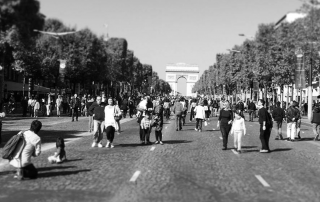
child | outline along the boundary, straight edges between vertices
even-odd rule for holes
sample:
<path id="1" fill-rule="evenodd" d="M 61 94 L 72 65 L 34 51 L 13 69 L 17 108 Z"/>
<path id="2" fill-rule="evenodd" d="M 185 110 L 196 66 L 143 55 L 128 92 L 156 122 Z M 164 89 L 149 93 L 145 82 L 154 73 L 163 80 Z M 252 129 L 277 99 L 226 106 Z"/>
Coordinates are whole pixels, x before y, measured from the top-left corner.
<path id="1" fill-rule="evenodd" d="M 49 156 L 48 159 L 49 162 L 52 163 L 61 163 L 66 160 L 67 160 L 66 157 L 66 153 L 64 147 L 65 149 L 64 139 L 60 137 L 58 137 L 56 141 L 56 144 L 57 152 L 55 152 L 53 156 Z"/>
<path id="2" fill-rule="evenodd" d="M 143 130 L 142 139 L 142 144 L 151 144 L 150 140 L 151 126 L 150 113 L 148 112 L 146 112 L 144 117 L 141 121 L 141 129 Z"/>
<path id="3" fill-rule="evenodd" d="M 163 123 L 158 114 L 156 114 L 155 118 L 154 116 L 154 121 L 152 125 L 152 127 L 155 127 L 155 135 L 156 139 L 155 144 L 161 143 L 159 144 L 163 145 L 162 138 L 162 131 Z"/>
<path id="4" fill-rule="evenodd" d="M 246 129 L 244 121 L 243 115 L 242 115 L 240 110 L 236 110 L 235 113 L 235 117 L 233 121 L 231 131 L 230 129 L 230 134 L 233 134 L 234 136 L 234 146 L 238 153 L 241 153 L 241 140 L 243 135 L 246 135 Z"/>

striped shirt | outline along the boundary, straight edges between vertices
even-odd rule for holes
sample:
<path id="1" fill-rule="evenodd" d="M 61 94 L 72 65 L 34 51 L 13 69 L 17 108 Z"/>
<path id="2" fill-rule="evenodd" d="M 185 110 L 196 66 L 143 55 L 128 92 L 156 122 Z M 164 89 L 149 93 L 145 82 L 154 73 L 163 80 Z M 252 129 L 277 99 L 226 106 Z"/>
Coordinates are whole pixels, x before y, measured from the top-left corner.
<path id="1" fill-rule="evenodd" d="M 146 129 L 151 127 L 151 120 L 146 118 L 143 118 L 141 122 L 141 125 L 142 129 Z"/>

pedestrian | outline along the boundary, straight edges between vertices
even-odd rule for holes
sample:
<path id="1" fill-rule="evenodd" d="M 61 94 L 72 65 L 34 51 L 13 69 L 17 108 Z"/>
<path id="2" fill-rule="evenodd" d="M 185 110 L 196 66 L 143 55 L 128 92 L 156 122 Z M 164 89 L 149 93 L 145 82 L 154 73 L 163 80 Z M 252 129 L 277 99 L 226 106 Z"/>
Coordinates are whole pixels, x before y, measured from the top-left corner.
<path id="1" fill-rule="evenodd" d="M 254 117 L 256 109 L 256 106 L 254 102 L 252 101 L 254 100 L 250 100 L 250 102 L 248 106 L 249 116 L 249 121 L 253 122 Z"/>
<path id="2" fill-rule="evenodd" d="M 48 94 L 46 102 L 46 106 L 47 116 L 48 118 L 51 114 L 51 97 L 49 93 Z"/>
<path id="3" fill-rule="evenodd" d="M 151 144 L 150 139 L 151 128 L 151 124 L 150 113 L 148 112 L 146 112 L 144 117 L 141 121 L 141 124 L 140 124 L 143 131 L 143 135 L 142 140 L 143 138 L 142 144 Z"/>
<path id="4" fill-rule="evenodd" d="M 144 144 L 145 139 L 143 138 L 144 136 L 143 134 L 143 130 L 141 126 L 141 122 L 145 115 L 147 109 L 146 104 L 147 106 L 147 102 L 146 97 L 142 97 L 140 102 L 137 107 L 137 121 L 139 125 L 139 132 L 140 140 L 141 144 Z"/>
<path id="5" fill-rule="evenodd" d="M 183 105 L 180 103 L 178 98 L 177 98 L 172 109 L 175 115 L 176 121 L 175 120 L 176 125 L 175 123 L 176 127 L 176 131 L 181 130 L 182 130 L 181 116 L 182 116 L 183 109 Z"/>
<path id="6" fill-rule="evenodd" d="M 155 127 L 155 140 L 156 138 L 155 144 L 159 144 L 163 145 L 162 139 L 162 135 L 163 121 L 160 115 L 159 117 L 159 114 L 156 114 L 154 117 L 154 121 L 152 125 L 152 127 Z"/>
<path id="7" fill-rule="evenodd" d="M 201 132 L 202 132 L 202 123 L 204 119 L 205 121 L 206 117 L 206 113 L 204 105 L 204 104 L 203 100 L 199 105 L 195 107 L 194 111 L 196 120 L 196 126 L 195 130 Z"/>
<path id="8" fill-rule="evenodd" d="M 27 115 L 28 103 L 27 96 L 24 96 L 24 97 L 21 102 L 22 109 L 23 113 L 23 117 L 26 117 Z"/>
<path id="9" fill-rule="evenodd" d="M 196 99 L 192 99 L 192 101 L 190 105 L 191 105 L 190 114 L 190 122 L 192 122 L 195 116 L 195 112 L 194 111 L 197 105 L 197 103 Z"/>
<path id="10" fill-rule="evenodd" d="M 32 96 L 30 102 L 30 109 L 29 107 L 30 111 L 30 116 L 33 117 L 34 117 L 34 106 L 36 102 L 35 98 L 33 97 L 35 96 Z"/>
<path id="11" fill-rule="evenodd" d="M 302 111 L 302 107 L 299 107 L 299 106 L 298 102 L 297 105 L 295 107 L 299 113 L 299 119 L 297 120 L 296 127 L 296 139 L 302 140 L 301 139 L 301 132 L 300 134 L 301 130 L 301 121 L 303 113 Z"/>
<path id="12" fill-rule="evenodd" d="M 240 99 L 238 103 L 236 105 L 236 110 L 240 110 L 241 116 L 245 117 L 244 116 L 244 112 L 243 114 L 244 108 L 244 104 L 242 100 Z"/>
<path id="13" fill-rule="evenodd" d="M 0 145 L 2 142 L 2 121 L 6 115 L 5 112 L 3 112 L 1 113 L 0 114 Z M 3 107 L 1 106 L 0 106 L 1 109 Z M 2 109 L 0 110 L 1 111 L 2 111 Z"/>
<path id="14" fill-rule="evenodd" d="M 187 105 L 184 98 L 182 97 L 181 96 L 180 101 L 181 105 L 182 103 L 183 109 L 181 116 L 182 125 L 184 126 L 185 124 L 185 120 L 187 113 Z"/>
<path id="15" fill-rule="evenodd" d="M 128 100 L 129 110 L 129 117 L 132 118 L 134 113 L 134 102 L 130 96 Z"/>
<path id="16" fill-rule="evenodd" d="M 80 101 L 78 97 L 77 98 L 77 94 L 74 94 L 74 96 L 72 100 L 71 98 L 70 105 L 72 112 L 72 122 L 74 121 L 74 117 L 76 117 L 76 121 L 78 121 L 78 113 L 80 105 Z M 101 100 L 101 97 L 100 98 Z"/>
<path id="17" fill-rule="evenodd" d="M 58 98 L 56 100 L 56 104 L 57 116 L 60 117 L 61 113 L 62 100 L 61 95 L 58 95 Z"/>
<path id="18" fill-rule="evenodd" d="M 14 151 L 12 160 L 10 160 L 10 165 L 11 165 L 16 168 L 17 171 L 15 176 L 14 177 L 15 179 L 22 180 L 25 178 L 29 178 L 33 179 L 37 178 L 38 174 L 38 172 L 34 165 L 32 164 L 31 157 L 36 157 L 40 155 L 41 151 L 41 139 L 38 135 L 41 129 L 42 125 L 41 121 L 35 120 L 31 123 L 30 129 L 26 131 L 22 132 L 23 131 L 19 132 L 22 133 L 24 138 L 24 141 L 17 145 L 16 149 Z"/>
<path id="19" fill-rule="evenodd" d="M 167 122 L 170 118 L 170 102 L 168 98 L 166 97 L 165 97 L 163 106 L 165 115 Z"/>
<path id="20" fill-rule="evenodd" d="M 68 107 L 67 96 L 65 95 L 64 94 L 62 100 L 63 114 L 66 114 L 67 112 Z"/>
<path id="21" fill-rule="evenodd" d="M 283 121 L 285 118 L 285 113 L 283 109 L 282 109 L 280 105 L 282 104 L 279 101 L 278 103 L 277 101 L 276 106 L 272 112 L 272 117 L 275 122 L 276 122 L 277 126 L 277 130 L 278 132 L 276 137 L 275 140 L 283 140 L 282 131 L 282 125 Z"/>
<path id="22" fill-rule="evenodd" d="M 124 117 L 125 119 L 127 114 L 128 108 L 128 99 L 125 97 L 122 101 L 120 108 L 120 109 L 122 112 L 123 119 Z"/>
<path id="23" fill-rule="evenodd" d="M 212 105 L 213 109 L 212 116 L 213 116 L 217 117 L 218 111 L 219 106 L 217 101 L 215 100 L 214 100 Z"/>
<path id="24" fill-rule="evenodd" d="M 272 120 L 271 116 L 265 107 L 265 101 L 261 99 L 258 102 L 258 107 L 259 111 L 258 112 L 260 127 L 260 139 L 262 146 L 260 153 L 268 153 L 270 152 L 269 143 L 270 136 L 272 128 Z"/>
<path id="25" fill-rule="evenodd" d="M 205 120 L 208 120 L 209 122 L 209 116 L 210 114 L 209 107 L 207 99 L 204 99 L 203 104 L 205 105 L 203 105 L 205 112 Z"/>
<path id="26" fill-rule="evenodd" d="M 231 109 L 230 108 L 230 104 L 229 102 L 225 102 L 221 105 L 221 109 L 219 115 L 217 126 L 220 130 L 222 135 L 223 141 L 223 146 L 222 150 L 227 150 L 228 136 L 232 126 L 233 118 L 233 113 Z"/>
<path id="27" fill-rule="evenodd" d="M 101 148 L 103 147 L 102 142 L 103 137 L 103 133 L 105 126 L 105 122 L 104 124 L 105 118 L 105 114 L 104 109 L 105 111 L 105 106 L 102 102 L 102 98 L 99 96 L 96 98 L 96 102 L 95 102 L 90 106 L 89 110 L 89 114 L 92 115 L 93 119 L 94 130 L 93 133 L 93 140 L 92 147 L 96 147 L 97 145 L 100 149 Z"/>
<path id="28" fill-rule="evenodd" d="M 86 103 L 87 112 L 88 116 L 88 123 L 89 133 L 93 131 L 94 130 L 93 123 L 93 116 L 89 113 L 89 109 L 94 102 L 95 101 L 94 98 L 89 95 L 88 94 L 88 99 Z"/>
<path id="29" fill-rule="evenodd" d="M 234 135 L 234 147 L 238 153 L 241 153 L 242 137 L 246 135 L 246 129 L 245 122 L 243 114 L 242 114 L 240 109 L 239 109 L 235 111 L 234 116 L 235 116 L 233 121 L 232 126 L 230 133 L 232 135 Z"/>
<path id="30" fill-rule="evenodd" d="M 39 114 L 40 106 L 39 97 L 38 99 L 37 97 L 36 102 L 34 106 L 34 117 L 37 118 L 38 118 Z"/>
<path id="31" fill-rule="evenodd" d="M 287 124 L 287 139 L 285 140 L 289 141 L 294 142 L 296 134 L 296 126 L 297 122 L 300 118 L 300 115 L 299 110 L 296 109 L 297 102 L 293 101 L 292 101 L 288 109 L 287 110 L 286 116 Z"/>
<path id="32" fill-rule="evenodd" d="M 314 107 L 311 119 L 313 121 L 311 121 L 313 129 L 313 132 L 315 136 L 314 139 L 314 141 L 318 141 L 319 140 L 320 130 L 319 132 L 320 128 L 320 103 L 316 103 L 315 108 Z M 320 95 L 319 96 L 318 94 L 317 99 L 320 99 Z"/>
<path id="33" fill-rule="evenodd" d="M 118 128 L 118 126 L 116 122 L 115 117 L 117 114 L 117 110 L 115 106 L 113 104 L 113 99 L 111 98 L 110 97 L 107 101 L 108 103 L 106 107 L 104 109 L 105 118 L 104 120 L 105 128 L 105 132 L 103 133 L 106 133 L 107 141 L 106 147 L 109 148 L 114 148 L 113 142 L 114 138 L 114 134 L 115 132 Z"/>
<path id="34" fill-rule="evenodd" d="M 119 100 L 118 102 L 115 98 L 113 103 L 114 103 L 115 110 L 116 109 L 115 115 L 114 119 L 115 118 L 117 125 L 118 126 L 116 131 L 118 136 L 121 132 L 121 128 L 120 121 L 122 118 L 122 113 L 119 107 Z"/>

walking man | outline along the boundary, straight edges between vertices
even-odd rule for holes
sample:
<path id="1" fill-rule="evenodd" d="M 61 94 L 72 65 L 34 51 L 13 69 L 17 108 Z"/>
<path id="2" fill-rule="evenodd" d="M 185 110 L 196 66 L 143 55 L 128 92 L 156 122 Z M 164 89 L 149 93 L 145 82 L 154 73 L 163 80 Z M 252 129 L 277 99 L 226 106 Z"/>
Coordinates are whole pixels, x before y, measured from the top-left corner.
<path id="1" fill-rule="evenodd" d="M 181 130 L 182 130 L 182 127 L 181 118 L 183 110 L 183 106 L 181 102 L 180 103 L 178 98 L 177 97 L 175 104 L 174 102 L 173 111 L 176 117 L 176 131 Z"/>
<path id="2" fill-rule="evenodd" d="M 72 111 L 72 123 L 74 120 L 74 116 L 76 116 L 76 121 L 78 121 L 78 112 L 80 105 L 80 101 L 78 97 L 77 98 L 77 94 L 74 94 L 74 96 L 71 100 L 70 102 L 70 106 Z"/>
<path id="3" fill-rule="evenodd" d="M 297 121 L 300 117 L 300 115 L 299 111 L 294 107 L 298 104 L 294 100 L 287 110 L 286 119 L 287 117 L 287 141 L 295 142 L 294 141 L 296 133 L 296 125 Z"/>
<path id="4" fill-rule="evenodd" d="M 94 128 L 93 137 L 94 140 L 92 144 L 92 147 L 96 147 L 97 145 L 100 149 L 101 148 L 103 147 L 102 142 L 103 136 L 105 115 L 104 111 L 105 105 L 102 101 L 102 99 L 99 95 L 96 99 L 96 102 L 95 102 L 90 106 L 89 111 L 89 115 L 93 117 Z M 75 97 L 76 99 L 76 95 L 75 93 Z"/>
<path id="5" fill-rule="evenodd" d="M 278 133 L 275 139 L 276 140 L 283 140 L 282 131 L 282 125 L 283 121 L 285 118 L 285 114 L 284 110 L 280 107 L 281 103 L 277 101 L 276 106 L 273 110 L 272 113 L 273 120 L 277 123 L 277 129 Z"/>
<path id="6" fill-rule="evenodd" d="M 252 101 L 254 100 L 250 100 L 250 102 L 248 106 L 249 114 L 249 121 L 253 122 L 253 117 L 255 113 L 256 109 L 256 106 L 254 102 Z"/>
<path id="7" fill-rule="evenodd" d="M 259 117 L 260 129 L 260 138 L 262 146 L 260 153 L 268 153 L 270 152 L 269 143 L 270 136 L 272 128 L 272 120 L 271 116 L 265 107 L 265 101 L 261 99 L 258 102 L 258 107 L 259 109 L 258 113 Z"/>

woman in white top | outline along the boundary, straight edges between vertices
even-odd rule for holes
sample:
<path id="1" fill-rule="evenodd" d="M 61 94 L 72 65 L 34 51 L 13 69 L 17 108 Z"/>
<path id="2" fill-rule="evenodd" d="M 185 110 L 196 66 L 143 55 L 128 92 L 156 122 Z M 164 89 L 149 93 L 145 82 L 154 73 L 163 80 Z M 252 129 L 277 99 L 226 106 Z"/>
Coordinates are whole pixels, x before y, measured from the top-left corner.
<path id="1" fill-rule="evenodd" d="M 115 146 L 111 143 L 113 143 L 114 135 L 115 131 L 118 129 L 118 125 L 114 117 L 120 113 L 121 113 L 119 109 L 115 108 L 117 107 L 113 105 L 113 100 L 114 99 L 110 98 L 108 100 L 108 105 L 106 106 L 104 110 L 105 114 L 105 130 L 107 137 L 107 142 L 106 147 L 114 148 L 113 147 Z"/>
<path id="2" fill-rule="evenodd" d="M 202 130 L 202 122 L 205 118 L 205 112 L 204 105 L 203 101 L 199 104 L 201 105 L 196 106 L 194 110 L 194 112 L 197 114 L 195 115 L 196 121 L 196 126 L 195 130 L 201 132 Z"/>
<path id="3" fill-rule="evenodd" d="M 60 94 L 56 100 L 56 106 L 57 112 L 57 116 L 60 117 L 61 113 L 62 99 L 61 95 Z"/>
<path id="4" fill-rule="evenodd" d="M 235 113 L 235 117 L 233 121 L 232 126 L 230 133 L 232 135 L 233 133 L 234 137 L 234 146 L 238 153 L 241 153 L 241 146 L 242 136 L 246 134 L 246 129 L 244 119 L 242 115 L 240 110 L 236 110 Z"/>
<path id="5" fill-rule="evenodd" d="M 24 140 L 24 141 L 19 143 L 16 148 L 13 154 L 14 157 L 9 163 L 17 169 L 17 173 L 14 177 L 20 180 L 21 180 L 25 177 L 33 178 L 31 179 L 37 178 L 38 172 L 36 168 L 34 166 L 31 161 L 31 156 L 36 157 L 40 155 L 41 151 L 41 140 L 38 134 L 42 126 L 41 122 L 37 120 L 34 120 L 31 124 L 30 130 L 23 132 Z"/>

